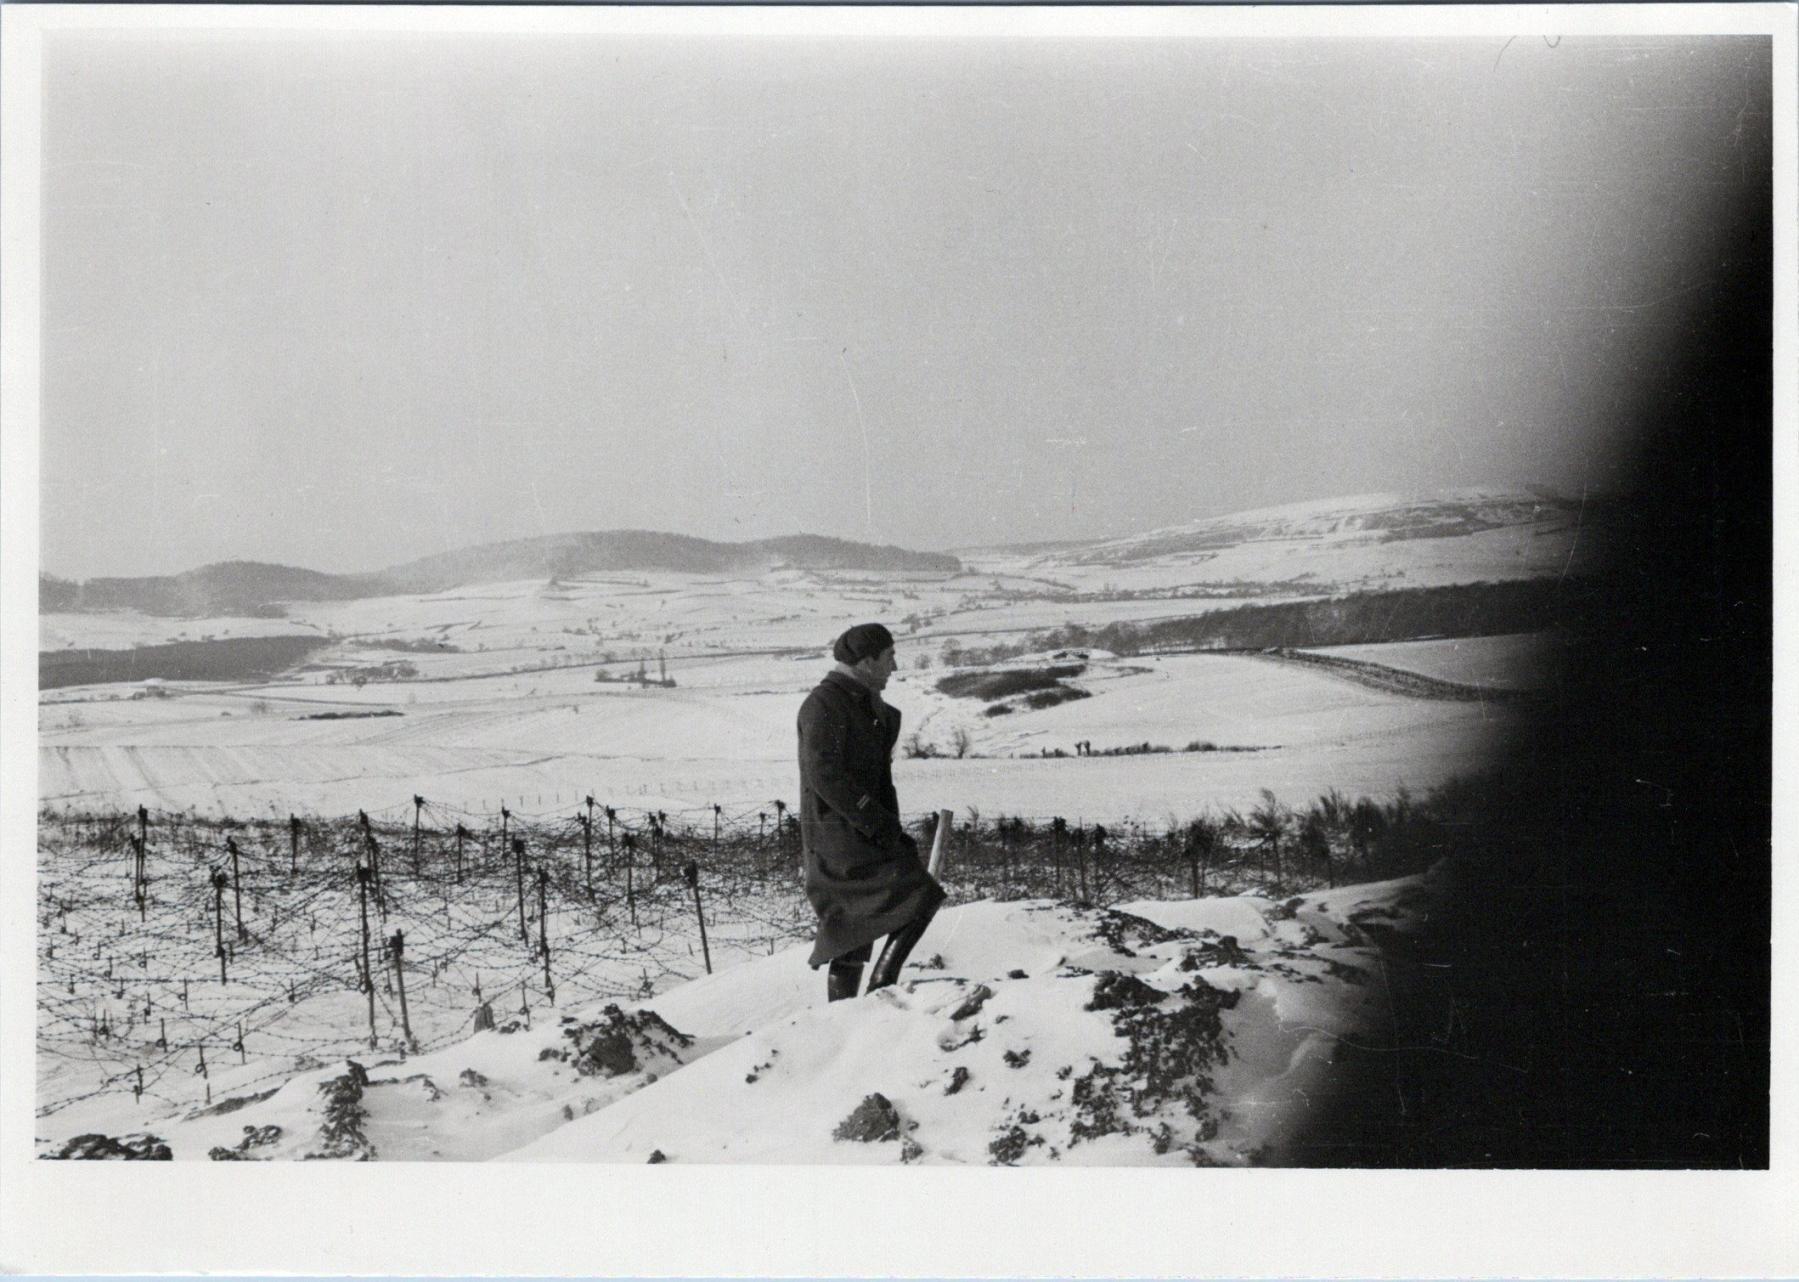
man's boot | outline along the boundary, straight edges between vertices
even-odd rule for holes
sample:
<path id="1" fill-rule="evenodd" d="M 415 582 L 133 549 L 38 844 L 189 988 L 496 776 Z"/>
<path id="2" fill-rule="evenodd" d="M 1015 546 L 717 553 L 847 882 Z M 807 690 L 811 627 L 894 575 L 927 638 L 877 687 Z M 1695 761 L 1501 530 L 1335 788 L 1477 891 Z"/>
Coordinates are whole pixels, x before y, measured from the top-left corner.
<path id="1" fill-rule="evenodd" d="M 927 914 L 903 927 L 889 936 L 875 964 L 869 980 L 868 992 L 895 984 L 910 953 L 928 926 L 934 914 Z"/>
<path id="2" fill-rule="evenodd" d="M 829 964 L 827 985 L 828 1001 L 836 1001 L 857 996 L 863 970 L 863 964 L 834 961 Z"/>

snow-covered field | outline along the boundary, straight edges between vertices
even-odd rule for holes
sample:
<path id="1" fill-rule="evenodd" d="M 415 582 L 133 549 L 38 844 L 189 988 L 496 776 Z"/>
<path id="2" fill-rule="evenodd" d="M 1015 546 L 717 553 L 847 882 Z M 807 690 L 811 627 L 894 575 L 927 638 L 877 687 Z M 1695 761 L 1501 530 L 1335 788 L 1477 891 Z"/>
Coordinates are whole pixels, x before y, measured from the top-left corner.
<path id="1" fill-rule="evenodd" d="M 542 913 L 513 904 L 500 811 L 560 835 L 553 868 L 567 882 L 572 815 L 591 796 L 641 833 L 654 811 L 695 832 L 715 816 L 755 834 L 797 796 L 793 718 L 842 626 L 875 617 L 894 627 L 902 670 L 886 694 L 907 718 L 895 776 L 905 811 L 1171 827 L 1201 814 L 1252 808 L 1268 792 L 1299 807 L 1330 791 L 1379 799 L 1479 772 L 1519 724 L 1511 705 L 1433 700 L 1366 688 L 1302 665 L 1231 654 L 1023 656 L 1012 664 L 1078 666 L 1064 683 L 1082 696 L 1048 707 L 947 695 L 936 687 L 970 648 L 1018 643 L 1036 628 L 1140 620 L 1339 591 L 1557 574 L 1574 562 L 1579 532 L 1563 510 L 1451 537 L 1393 537 L 1368 503 L 1239 521 L 1240 542 L 1216 546 L 1208 523 L 1087 548 L 973 553 L 956 576 L 781 572 L 751 578 L 647 573 L 489 584 L 417 596 L 290 605 L 288 620 L 157 620 L 123 614 L 44 616 L 45 649 L 223 636 L 316 633 L 323 648 L 276 680 L 95 685 L 46 691 L 40 699 L 40 805 L 78 818 L 40 859 L 40 1140 L 153 1131 L 182 1158 L 239 1148 L 243 1155 L 722 1161 L 1277 1162 L 1304 1112 L 1328 1093 L 1328 1046 L 1378 1015 L 1360 914 L 1411 912 L 1420 890 L 1412 883 L 1312 895 L 1290 910 L 1254 896 L 1137 905 L 1168 931 L 1052 901 L 972 902 L 943 914 L 899 990 L 826 1010 L 793 942 L 808 924 L 781 854 L 712 906 L 709 940 L 696 941 L 679 878 L 640 885 L 631 927 L 614 866 L 599 895 L 563 884 Z M 372 1055 L 348 872 L 363 854 L 344 821 L 364 810 L 390 834 L 411 820 L 417 794 L 439 850 L 405 913 L 415 1054 L 398 1063 L 391 973 L 383 961 Z M 185 871 L 153 887 L 142 915 L 127 900 L 127 839 L 104 824 L 138 808 L 277 825 L 243 830 L 250 935 L 226 941 L 223 979 L 211 948 L 220 910 L 205 876 L 230 828 L 189 824 L 181 849 L 155 848 Z M 1554 656 L 1538 637 L 1342 649 L 1341 653 L 1460 682 L 1530 687 Z M 444 843 L 460 823 L 490 862 L 480 895 L 446 885 Z M 288 869 L 280 844 L 292 814 L 338 834 Z M 835 1140 L 832 1128 L 877 1093 L 860 1118 L 892 1139 Z M 515 909 L 549 938 L 556 976 L 537 976 L 537 940 L 520 937 Z M 1142 1074 L 1151 1054 L 1172 1056 L 1180 1077 Z M 483 999 L 501 1028 L 470 1033 Z"/>
<path id="2" fill-rule="evenodd" d="M 827 1005 L 802 944 L 637 1001 L 560 1001 L 408 1057 L 392 1042 L 277 1079 L 220 1045 L 204 1078 L 182 1056 L 158 1073 L 143 1100 L 117 1090 L 39 1120 L 39 1152 L 58 1152 L 79 1134 L 101 1134 L 131 1145 L 166 1144 L 173 1158 L 799 1163 L 1202 1164 L 1280 1163 L 1331 1095 L 1331 1054 L 1340 1040 L 1372 1037 L 1384 1025 L 1378 954 L 1365 926 L 1402 930 L 1428 903 L 1427 877 L 1273 900 L 1249 896 L 1085 910 L 1047 900 L 975 903 L 942 912 L 895 989 Z"/>
<path id="3" fill-rule="evenodd" d="M 611 804 L 645 808 L 734 807 L 795 799 L 792 717 L 829 662 L 811 655 L 804 662 L 762 657 L 672 665 L 676 689 L 595 683 L 590 669 L 426 683 L 395 682 L 348 686 L 185 687 L 173 698 L 57 703 L 41 712 L 40 789 L 45 804 L 78 809 L 137 806 L 225 814 L 348 813 L 407 804 L 414 793 L 471 810 L 493 811 L 503 802 L 526 812 L 553 811 L 591 793 Z M 1334 787 L 1351 794 L 1387 795 L 1402 781 L 1419 790 L 1476 768 L 1515 723 L 1502 709 L 1399 698 L 1350 686 L 1330 676 L 1236 656 L 1194 655 L 1142 660 L 1095 659 L 1075 682 L 1092 697 L 988 719 L 980 701 L 950 698 L 931 687 L 936 671 L 902 673 L 887 695 L 923 743 L 947 751 L 960 728 L 972 738 L 971 758 L 898 759 L 895 777 L 907 810 L 977 809 L 982 812 L 1109 819 L 1189 813 L 1210 805 L 1244 805 L 1265 786 L 1298 799 Z M 1098 751 L 1142 743 L 1178 748 L 1197 742 L 1255 751 L 1151 754 L 1131 757 L 1043 757 L 1084 740 Z M 320 712 L 388 712 L 402 715 L 310 720 Z"/>
<path id="4" fill-rule="evenodd" d="M 1549 634 L 1516 634 L 1510 635 L 1317 648 L 1318 653 L 1381 664 L 1438 679 L 1492 688 L 1523 690 L 1542 688 L 1552 683 L 1566 657 L 1566 643 Z"/>

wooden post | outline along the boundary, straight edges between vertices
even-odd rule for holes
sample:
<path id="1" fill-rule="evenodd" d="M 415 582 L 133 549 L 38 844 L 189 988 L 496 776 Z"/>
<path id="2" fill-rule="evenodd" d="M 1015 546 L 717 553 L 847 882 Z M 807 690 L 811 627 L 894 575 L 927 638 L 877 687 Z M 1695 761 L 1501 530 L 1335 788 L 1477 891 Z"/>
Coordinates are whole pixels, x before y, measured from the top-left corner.
<path id="1" fill-rule="evenodd" d="M 937 819 L 928 866 L 928 871 L 932 877 L 937 877 L 944 868 L 947 855 L 948 838 L 953 822 L 953 809 L 940 809 L 937 813 Z"/>
<path id="2" fill-rule="evenodd" d="M 298 848 L 301 823 L 297 816 L 290 813 L 289 827 L 290 837 L 290 878 L 297 875 Z"/>
<path id="3" fill-rule="evenodd" d="M 247 1052 L 244 1044 L 242 1020 L 237 1022 L 237 1036 L 233 1047 L 240 1052 L 240 1064 L 247 1063 Z"/>
<path id="4" fill-rule="evenodd" d="M 514 858 L 518 914 L 522 941 L 529 945 L 529 937 L 525 911 L 524 896 L 523 860 L 525 843 L 523 839 L 515 838 L 512 842 L 512 852 Z"/>
<path id="5" fill-rule="evenodd" d="M 690 860 L 683 869 L 683 875 L 692 892 L 696 915 L 698 921 L 705 966 L 707 975 L 712 973 L 709 950 L 709 945 L 699 887 L 698 864 Z"/>
<path id="6" fill-rule="evenodd" d="M 464 842 L 469 834 L 465 826 L 459 822 L 456 827 L 456 855 L 455 878 L 456 883 L 460 884 L 463 879 L 464 857 Z"/>
<path id="7" fill-rule="evenodd" d="M 584 882 L 587 896 L 591 902 L 594 896 L 592 881 L 592 817 L 591 813 L 592 797 L 588 798 L 589 811 L 578 813 L 576 817 L 582 828 L 583 834 L 583 854 Z"/>
<path id="8" fill-rule="evenodd" d="M 140 837 L 133 837 L 134 857 L 134 892 L 140 915 L 140 922 L 144 921 L 146 916 L 147 884 L 147 865 L 144 840 Z"/>
<path id="9" fill-rule="evenodd" d="M 369 949 L 370 941 L 368 910 L 368 889 L 373 876 L 371 871 L 366 865 L 359 865 L 357 871 L 359 891 L 361 934 L 361 964 L 360 973 L 363 987 L 366 994 L 370 1035 L 370 1050 L 374 1049 L 378 1043 L 375 1020 L 375 994 L 370 965 Z"/>
<path id="10" fill-rule="evenodd" d="M 509 849 L 509 827 L 510 811 L 502 802 L 500 812 L 502 821 L 501 832 L 501 849 L 503 853 Z"/>
<path id="11" fill-rule="evenodd" d="M 408 1048 L 416 1052 L 417 1044 L 410 1027 L 408 1002 L 404 985 L 403 956 L 404 944 L 403 931 L 397 928 L 392 938 L 390 945 L 394 962 L 394 970 L 401 1011 L 403 1032 Z"/>
<path id="12" fill-rule="evenodd" d="M 226 840 L 227 850 L 231 859 L 232 871 L 231 876 L 234 895 L 234 907 L 237 937 L 241 941 L 247 937 L 242 920 L 242 903 L 239 852 L 234 838 L 228 836 Z"/>
<path id="13" fill-rule="evenodd" d="M 548 874 L 546 868 L 539 866 L 537 870 L 537 885 L 538 889 L 540 934 L 539 941 L 547 998 L 552 1004 L 555 999 L 555 992 L 551 974 L 550 949 L 547 937 L 547 890 Z"/>
<path id="14" fill-rule="evenodd" d="M 1103 825 L 1096 824 L 1093 832 L 1094 844 L 1092 885 L 1095 904 L 1101 903 L 1102 893 L 1102 881 L 1106 851 L 1105 843 L 1107 834 Z"/>
<path id="15" fill-rule="evenodd" d="M 614 825 L 616 817 L 616 811 L 608 805 L 604 810 L 607 820 L 607 834 L 608 862 L 616 873 L 617 866 L 617 854 L 614 837 Z"/>
<path id="16" fill-rule="evenodd" d="M 421 815 L 424 798 L 416 793 L 413 797 L 415 812 L 411 861 L 412 870 L 415 876 L 420 872 Z"/>
<path id="17" fill-rule="evenodd" d="M 215 893 L 215 947 L 220 966 L 222 984 L 227 982 L 226 963 L 226 955 L 222 932 L 222 898 L 227 879 L 222 871 L 215 868 L 212 875 L 212 882 Z"/>
<path id="18" fill-rule="evenodd" d="M 635 835 L 627 831 L 623 843 L 627 901 L 632 925 L 634 929 L 638 926 L 638 919 L 634 893 L 634 861 Z"/>
<path id="19" fill-rule="evenodd" d="M 148 813 L 146 806 L 140 804 L 137 810 L 140 831 L 139 836 L 141 846 L 147 846 L 147 835 Z"/>

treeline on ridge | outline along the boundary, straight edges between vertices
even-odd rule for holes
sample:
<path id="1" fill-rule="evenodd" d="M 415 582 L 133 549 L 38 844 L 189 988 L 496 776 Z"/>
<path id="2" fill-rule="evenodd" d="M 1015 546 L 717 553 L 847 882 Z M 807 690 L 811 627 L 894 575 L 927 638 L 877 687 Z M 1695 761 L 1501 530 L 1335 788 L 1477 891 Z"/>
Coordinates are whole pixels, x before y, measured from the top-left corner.
<path id="1" fill-rule="evenodd" d="M 1536 579 L 1364 592 L 1328 599 L 1240 606 L 1182 618 L 1140 623 L 1116 623 L 1094 628 L 1071 624 L 1036 636 L 1017 653 L 1041 650 L 1095 648 L 1125 655 L 1183 649 L 1248 649 L 1350 645 L 1442 637 L 1465 637 L 1534 632 L 1573 622 L 1591 593 L 1580 579 Z"/>
<path id="2" fill-rule="evenodd" d="M 266 679 L 286 670 L 330 642 L 319 635 L 225 638 L 206 641 L 185 641 L 120 649 L 70 649 L 39 653 L 39 688 L 43 690 L 94 684 L 142 681 L 148 679 L 207 681 Z"/>

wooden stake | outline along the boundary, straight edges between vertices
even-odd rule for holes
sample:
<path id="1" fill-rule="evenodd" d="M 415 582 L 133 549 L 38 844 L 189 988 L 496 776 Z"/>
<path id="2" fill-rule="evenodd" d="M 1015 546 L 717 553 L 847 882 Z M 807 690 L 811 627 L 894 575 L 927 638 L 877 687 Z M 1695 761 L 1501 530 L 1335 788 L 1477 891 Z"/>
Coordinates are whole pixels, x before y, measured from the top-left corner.
<path id="1" fill-rule="evenodd" d="M 367 998 L 368 1018 L 370 1034 L 370 1049 L 374 1049 L 378 1043 L 375 1020 L 375 994 L 370 967 L 369 948 L 370 941 L 368 911 L 368 889 L 373 873 L 365 866 L 358 865 L 357 874 L 359 893 L 361 929 L 361 979 Z"/>
<path id="2" fill-rule="evenodd" d="M 624 863 L 626 883 L 627 902 L 632 925 L 634 929 L 639 925 L 635 901 L 633 879 L 634 873 L 634 860 L 635 838 L 634 834 L 627 832 L 624 838 Z"/>
<path id="3" fill-rule="evenodd" d="M 948 838 L 953 822 L 953 809 L 939 809 L 937 817 L 937 822 L 932 844 L 928 867 L 929 874 L 935 879 L 943 870 L 947 852 Z"/>
<path id="4" fill-rule="evenodd" d="M 417 1044 L 410 1027 L 408 1003 L 404 983 L 403 958 L 404 946 L 403 931 L 396 929 L 390 945 L 394 961 L 394 968 L 402 1018 L 402 1027 L 407 1046 L 416 1052 Z"/>
<path id="5" fill-rule="evenodd" d="M 547 998 L 552 1004 L 555 999 L 555 992 L 551 974 L 550 950 L 547 938 L 547 870 L 540 866 L 537 870 L 540 936 L 539 941 Z"/>
<path id="6" fill-rule="evenodd" d="M 216 953 L 220 966 L 220 976 L 222 985 L 227 982 L 226 963 L 226 953 L 222 931 L 222 898 L 227 879 L 222 870 L 215 869 L 212 876 L 212 881 L 215 892 L 215 939 Z"/>
<path id="7" fill-rule="evenodd" d="M 512 850 L 514 858 L 518 914 L 522 941 L 529 945 L 529 937 L 525 911 L 524 894 L 523 860 L 525 843 L 523 839 L 514 838 L 512 842 Z"/>
<path id="8" fill-rule="evenodd" d="M 684 866 L 683 875 L 692 892 L 704 958 L 706 974 L 712 973 L 707 935 L 700 893 L 697 863 L 690 861 Z"/>
<path id="9" fill-rule="evenodd" d="M 587 803 L 589 808 L 586 813 L 579 814 L 575 817 L 581 825 L 583 833 L 584 878 L 587 895 L 591 902 L 594 895 L 592 883 L 592 819 L 591 808 L 594 800 L 589 796 Z"/>
<path id="10" fill-rule="evenodd" d="M 242 903 L 239 852 L 234 838 L 227 837 L 227 849 L 231 859 L 232 871 L 231 876 L 234 893 L 234 906 L 237 937 L 240 941 L 247 938 L 242 919 Z"/>

